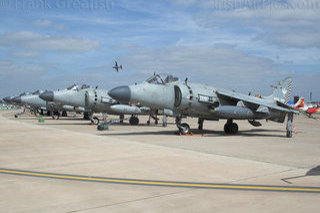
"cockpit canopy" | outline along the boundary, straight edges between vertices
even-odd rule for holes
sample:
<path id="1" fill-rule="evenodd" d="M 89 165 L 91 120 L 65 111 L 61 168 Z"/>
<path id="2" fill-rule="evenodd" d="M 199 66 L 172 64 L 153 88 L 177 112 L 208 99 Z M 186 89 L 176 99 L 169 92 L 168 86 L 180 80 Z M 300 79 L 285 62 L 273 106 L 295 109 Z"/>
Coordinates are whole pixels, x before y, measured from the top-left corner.
<path id="1" fill-rule="evenodd" d="M 90 88 L 90 86 L 85 84 L 84 84 L 81 86 L 79 86 L 75 84 L 73 84 L 73 85 L 67 88 L 67 90 L 81 90 Z"/>
<path id="2" fill-rule="evenodd" d="M 38 90 L 34 92 L 33 91 L 32 95 L 38 95 L 42 92 L 39 90 Z"/>
<path id="3" fill-rule="evenodd" d="M 67 90 L 74 90 L 78 89 L 78 86 L 75 84 L 72 85 L 68 87 L 67 86 Z"/>
<path id="4" fill-rule="evenodd" d="M 179 79 L 179 78 L 169 74 L 162 73 L 160 74 L 155 74 L 151 77 L 146 80 L 146 82 L 150 83 L 151 84 L 165 84 L 178 81 Z"/>
<path id="5" fill-rule="evenodd" d="M 82 85 L 80 89 L 81 89 L 81 90 L 90 88 L 90 86 L 85 84 L 83 85 Z"/>

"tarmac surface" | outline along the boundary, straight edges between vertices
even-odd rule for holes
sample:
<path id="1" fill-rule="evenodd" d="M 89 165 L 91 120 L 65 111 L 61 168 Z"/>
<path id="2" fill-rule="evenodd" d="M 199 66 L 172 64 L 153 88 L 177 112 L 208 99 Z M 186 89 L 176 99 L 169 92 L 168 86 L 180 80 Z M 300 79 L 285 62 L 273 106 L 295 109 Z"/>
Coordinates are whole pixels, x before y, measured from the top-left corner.
<path id="1" fill-rule="evenodd" d="M 0 212 L 213 212 L 319 212 L 320 192 L 320 140 L 319 121 L 301 116 L 295 117 L 294 122 L 296 133 L 292 139 L 285 138 L 285 125 L 272 122 L 262 122 L 263 126 L 259 128 L 252 127 L 247 121 L 237 121 L 239 128 L 239 134 L 235 136 L 226 136 L 223 132 L 224 121 L 204 121 L 204 131 L 197 131 L 197 119 L 183 119 L 193 128 L 194 136 L 177 136 L 173 118 L 169 118 L 169 124 L 166 128 L 152 124 L 147 126 L 145 116 L 140 117 L 140 126 L 135 126 L 115 124 L 110 126 L 108 131 L 97 131 L 96 126 L 90 126 L 88 121 L 71 117 L 54 120 L 45 116 L 45 123 L 39 123 L 33 115 L 26 114 L 17 119 L 12 116 L 20 110 L 0 110 Z"/>

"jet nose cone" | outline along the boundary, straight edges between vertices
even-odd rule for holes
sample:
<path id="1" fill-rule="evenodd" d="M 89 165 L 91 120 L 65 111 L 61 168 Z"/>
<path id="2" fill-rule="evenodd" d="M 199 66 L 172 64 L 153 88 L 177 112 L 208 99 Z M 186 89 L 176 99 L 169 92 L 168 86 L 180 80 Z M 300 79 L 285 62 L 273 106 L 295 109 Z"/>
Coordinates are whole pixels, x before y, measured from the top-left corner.
<path id="1" fill-rule="evenodd" d="M 113 98 L 119 101 L 124 103 L 125 102 L 129 102 L 131 98 L 131 92 L 129 87 L 127 86 L 120 86 L 115 88 L 114 88 L 108 92 L 108 95 Z"/>
<path id="2" fill-rule="evenodd" d="M 39 95 L 40 98 L 46 101 L 52 102 L 54 99 L 54 93 L 51 91 L 46 91 L 42 93 Z"/>
<path id="3" fill-rule="evenodd" d="M 13 102 L 20 104 L 21 102 L 21 97 L 19 96 L 14 98 L 13 97 Z"/>

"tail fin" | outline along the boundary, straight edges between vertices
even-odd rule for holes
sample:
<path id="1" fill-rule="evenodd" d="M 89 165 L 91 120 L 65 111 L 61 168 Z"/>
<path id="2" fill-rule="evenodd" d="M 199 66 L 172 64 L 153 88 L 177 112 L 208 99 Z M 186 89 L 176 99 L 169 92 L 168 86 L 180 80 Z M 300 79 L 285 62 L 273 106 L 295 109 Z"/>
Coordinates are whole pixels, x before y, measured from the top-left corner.
<path id="1" fill-rule="evenodd" d="M 295 108 L 298 109 L 301 107 L 304 107 L 304 99 L 305 98 L 301 97 L 299 99 L 294 105 Z"/>
<path id="2" fill-rule="evenodd" d="M 272 95 L 269 97 L 273 98 L 273 99 L 281 102 L 287 104 L 289 100 L 291 94 L 292 84 L 292 78 L 290 77 L 288 77 L 283 80 L 277 83 L 279 84 L 273 88 L 275 88 Z"/>

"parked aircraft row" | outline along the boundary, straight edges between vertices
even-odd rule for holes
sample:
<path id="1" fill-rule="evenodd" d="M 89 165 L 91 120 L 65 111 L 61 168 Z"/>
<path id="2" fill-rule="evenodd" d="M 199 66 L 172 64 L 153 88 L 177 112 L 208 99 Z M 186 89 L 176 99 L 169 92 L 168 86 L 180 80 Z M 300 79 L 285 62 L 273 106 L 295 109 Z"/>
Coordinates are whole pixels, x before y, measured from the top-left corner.
<path id="1" fill-rule="evenodd" d="M 256 127 L 262 126 L 259 120 L 266 120 L 283 123 L 287 116 L 287 137 L 292 137 L 293 125 L 293 114 L 299 114 L 298 106 L 292 106 L 288 104 L 292 83 L 292 78 L 287 78 L 279 82 L 271 95 L 257 97 L 201 84 L 189 83 L 187 79 L 183 82 L 173 75 L 155 74 L 142 83 L 116 87 L 109 91 L 90 87 L 85 85 L 80 87 L 75 85 L 63 90 L 38 92 L 5 98 L 5 102 L 25 105 L 29 107 L 34 111 L 42 111 L 52 112 L 54 117 L 57 119 L 62 111 L 62 115 L 66 115 L 66 111 L 84 112 L 84 118 L 90 118 L 93 123 L 98 124 L 100 120 L 96 117 L 92 117 L 94 113 L 104 113 L 120 115 L 120 122 L 123 122 L 124 115 L 131 115 L 129 123 L 136 126 L 139 122 L 138 115 L 149 115 L 149 125 L 152 117 L 158 122 L 157 116 L 161 112 L 163 115 L 163 126 L 166 126 L 166 116 L 172 116 L 176 118 L 176 124 L 181 135 L 190 133 L 190 126 L 186 123 L 182 123 L 182 119 L 188 116 L 198 118 L 198 129 L 202 131 L 204 120 L 212 120 L 217 121 L 221 119 L 226 121 L 224 128 L 225 134 L 237 134 L 238 130 L 238 125 L 233 121 L 238 120 L 247 120 L 252 125 Z"/>
<path id="2" fill-rule="evenodd" d="M 66 116 L 68 111 L 71 112 L 84 113 L 84 119 L 91 120 L 92 123 L 97 125 L 99 121 L 98 117 L 93 116 L 94 113 L 106 113 L 120 116 L 120 123 L 122 123 L 124 119 L 124 115 L 131 115 L 129 122 L 132 125 L 139 125 L 139 120 L 137 115 L 149 115 L 148 125 L 152 117 L 157 125 L 159 118 L 157 117 L 160 111 L 154 110 L 154 111 L 147 107 L 143 107 L 135 105 L 121 104 L 116 100 L 110 97 L 107 90 L 98 89 L 85 85 L 80 86 L 72 85 L 66 89 L 54 91 L 37 91 L 33 93 L 23 93 L 17 96 L 7 97 L 3 100 L 8 103 L 16 104 L 27 107 L 33 112 L 42 114 L 45 110 L 48 116 L 52 116 L 55 120 L 62 116 Z M 163 126 L 167 126 L 166 119 L 163 120 Z M 167 111 L 162 112 L 165 118 Z M 18 117 L 19 113 L 15 116 Z"/>

